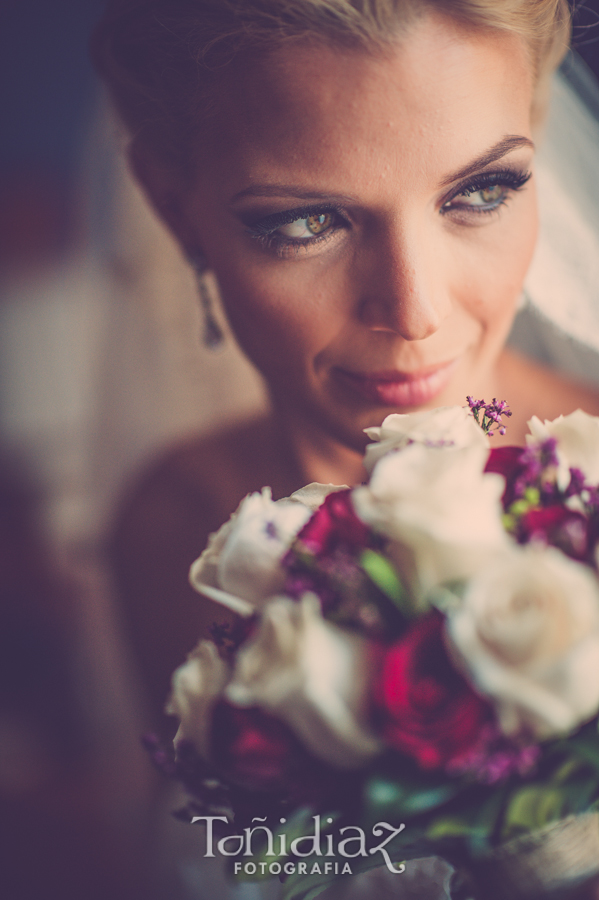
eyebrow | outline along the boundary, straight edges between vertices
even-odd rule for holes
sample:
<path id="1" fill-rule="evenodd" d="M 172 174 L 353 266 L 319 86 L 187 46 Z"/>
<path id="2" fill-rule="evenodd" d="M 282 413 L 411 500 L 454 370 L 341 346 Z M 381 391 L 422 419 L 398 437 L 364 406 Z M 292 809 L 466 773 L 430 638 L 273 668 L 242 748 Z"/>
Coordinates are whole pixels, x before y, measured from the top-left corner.
<path id="1" fill-rule="evenodd" d="M 455 182 L 469 177 L 502 158 L 514 150 L 523 147 L 528 147 L 534 149 L 534 143 L 528 138 L 518 135 L 507 135 L 494 146 L 477 157 L 467 165 L 461 169 L 445 177 L 441 182 L 442 187 L 449 186 Z"/>
<path id="2" fill-rule="evenodd" d="M 283 183 L 270 183 L 253 185 L 236 193 L 230 202 L 232 206 L 239 200 L 247 196 L 274 197 L 292 197 L 302 200 L 313 201 L 353 202 L 353 198 L 346 195 L 333 195 L 329 192 L 325 192 L 314 190 L 308 190 L 302 186 Z"/>
<path id="3" fill-rule="evenodd" d="M 299 185 L 279 183 L 253 185 L 236 193 L 230 201 L 231 205 L 246 197 L 293 197 L 300 200 L 323 201 L 352 202 L 353 198 L 346 196 L 334 196 L 327 192 L 309 190 Z M 529 138 L 518 135 L 507 135 L 496 144 L 488 150 L 481 154 L 464 167 L 442 179 L 440 186 L 444 187 L 452 184 L 457 181 L 467 178 L 502 158 L 514 150 L 524 147 L 534 148 L 534 144 Z"/>

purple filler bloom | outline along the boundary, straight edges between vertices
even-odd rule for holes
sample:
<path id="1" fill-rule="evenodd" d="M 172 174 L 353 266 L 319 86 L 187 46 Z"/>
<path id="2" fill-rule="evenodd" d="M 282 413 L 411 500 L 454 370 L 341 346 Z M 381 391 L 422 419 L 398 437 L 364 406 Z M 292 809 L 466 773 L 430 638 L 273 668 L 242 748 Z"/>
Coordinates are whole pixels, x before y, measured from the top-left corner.
<path id="1" fill-rule="evenodd" d="M 266 523 L 265 532 L 268 537 L 275 539 L 279 539 L 279 535 L 277 527 L 274 521 L 271 520 Z"/>
<path id="2" fill-rule="evenodd" d="M 525 776 L 535 767 L 540 755 L 540 747 L 535 744 L 520 745 L 502 734 L 496 725 L 486 725 L 481 732 L 480 738 L 475 747 L 467 754 L 447 767 L 448 775 L 469 775 L 479 782 L 490 785 L 500 783 L 514 774 Z"/>
<path id="3" fill-rule="evenodd" d="M 471 396 L 466 397 L 471 412 L 477 423 L 490 438 L 497 432 L 502 436 L 507 432 L 505 426 L 502 422 L 502 416 L 511 417 L 512 413 L 509 409 L 506 401 L 498 401 L 495 397 L 489 404 L 482 400 L 476 400 Z"/>
<path id="4" fill-rule="evenodd" d="M 514 488 L 515 496 L 520 497 L 524 495 L 527 487 L 540 485 L 546 490 L 548 486 L 543 484 L 542 476 L 546 468 L 558 466 L 559 462 L 557 454 L 557 441 L 553 436 L 541 442 L 529 444 L 522 453 L 520 457 L 520 463 L 523 467 L 523 471 L 515 483 Z"/>

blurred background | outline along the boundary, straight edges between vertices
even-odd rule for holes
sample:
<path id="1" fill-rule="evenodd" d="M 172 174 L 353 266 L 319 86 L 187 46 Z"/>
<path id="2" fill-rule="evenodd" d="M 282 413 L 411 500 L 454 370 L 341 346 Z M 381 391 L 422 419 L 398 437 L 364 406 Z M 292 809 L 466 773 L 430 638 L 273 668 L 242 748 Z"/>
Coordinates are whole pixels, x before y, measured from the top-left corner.
<path id="1" fill-rule="evenodd" d="M 127 172 L 121 151 L 125 142 L 87 59 L 87 37 L 102 8 L 102 0 L 0 0 L 0 122 L 0 621 L 0 800 L 2 897 L 6 900 L 101 900 L 155 896 L 144 878 L 151 841 L 149 807 L 153 775 L 139 743 L 143 717 L 143 702 L 104 557 L 104 543 L 120 499 L 149 460 L 184 437 L 259 409 L 264 402 L 261 385 L 230 339 L 224 352 L 214 356 L 202 347 L 194 281 L 173 242 L 151 214 Z M 599 78 L 599 0 L 587 0 L 576 14 L 575 46 Z"/>
<path id="2" fill-rule="evenodd" d="M 263 401 L 260 382 L 230 340 L 222 353 L 212 356 L 201 345 L 201 325 L 192 273 L 130 179 L 121 153 L 124 141 L 88 60 L 88 36 L 103 7 L 98 0 L 0 0 L 0 434 L 0 833 L 0 896 L 5 900 L 101 900 L 158 896 L 160 891 L 144 874 L 156 870 L 147 857 L 154 852 L 154 774 L 139 741 L 143 728 L 143 703 L 103 550 L 121 498 L 150 459 L 187 436 L 258 409 Z"/>

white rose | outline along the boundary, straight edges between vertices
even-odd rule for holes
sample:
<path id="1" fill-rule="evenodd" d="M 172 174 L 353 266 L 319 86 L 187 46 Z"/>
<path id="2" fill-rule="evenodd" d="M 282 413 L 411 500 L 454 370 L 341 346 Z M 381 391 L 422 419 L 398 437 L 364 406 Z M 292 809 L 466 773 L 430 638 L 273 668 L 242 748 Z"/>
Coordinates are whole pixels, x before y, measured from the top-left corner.
<path id="1" fill-rule="evenodd" d="M 286 498 L 273 502 L 270 488 L 248 495 L 228 521 L 214 534 L 210 536 L 206 549 L 191 566 L 189 578 L 193 587 L 201 593 L 207 587 L 215 588 L 259 606 L 269 597 L 281 590 L 286 575 L 280 563 L 295 537 L 316 509 L 332 491 L 343 490 L 345 486 L 323 485 L 313 483 Z M 211 596 L 218 600 L 218 594 L 211 592 Z"/>
<path id="2" fill-rule="evenodd" d="M 579 409 L 571 414 L 542 422 L 534 415 L 528 423 L 531 434 L 527 436 L 527 443 L 544 441 L 553 436 L 558 442 L 556 450 L 559 463 L 557 477 L 558 485 L 563 491 L 570 482 L 569 468 L 578 468 L 583 471 L 588 482 L 594 485 L 599 484 L 599 417 L 592 416 Z"/>
<path id="3" fill-rule="evenodd" d="M 350 769 L 361 765 L 380 750 L 380 745 L 366 724 L 366 705 L 369 680 L 367 646 L 365 640 L 357 635 L 345 632 L 323 619 L 319 602 L 314 595 L 306 594 L 299 603 L 286 598 L 276 598 L 265 607 L 258 631 L 238 653 L 232 678 L 225 692 L 228 701 L 239 706 L 259 706 L 287 723 L 315 755 L 336 766 Z"/>
<path id="4" fill-rule="evenodd" d="M 287 500 L 272 502 L 270 489 L 264 488 L 262 492 L 249 495 L 241 506 L 230 533 L 221 551 L 217 567 L 218 583 L 226 591 L 258 605 L 283 587 L 285 572 L 281 565 L 281 561 L 296 535 L 311 516 L 311 510 L 304 504 Z"/>
<path id="5" fill-rule="evenodd" d="M 364 461 L 365 470 L 371 473 L 377 461 L 389 452 L 402 449 L 413 442 L 419 443 L 440 448 L 445 447 L 464 448 L 474 444 L 484 448 L 487 454 L 490 448 L 489 439 L 477 423 L 468 408 L 453 406 L 421 411 L 409 414 L 393 414 L 386 417 L 380 427 L 365 428 L 366 435 L 376 442 L 367 446 Z"/>
<path id="6" fill-rule="evenodd" d="M 288 500 L 301 503 L 306 506 L 313 512 L 320 507 L 326 498 L 330 493 L 348 490 L 348 485 L 343 485 L 323 484 L 314 482 L 305 486 L 291 494 Z"/>
<path id="7" fill-rule="evenodd" d="M 165 712 L 179 717 L 180 723 L 175 739 L 175 745 L 184 740 L 189 740 L 203 757 L 208 758 L 212 708 L 217 699 L 221 696 L 230 674 L 229 667 L 220 657 L 214 643 L 204 640 L 199 643 L 189 656 L 186 662 L 175 671 L 172 677 L 172 692 Z"/>
<path id="8" fill-rule="evenodd" d="M 416 599 L 422 600 L 430 589 L 444 582 L 467 579 L 510 542 L 501 522 L 502 510 L 500 499 L 505 486 L 503 476 L 483 473 L 486 450 L 477 443 L 461 449 L 438 449 L 414 442 L 400 452 L 386 456 L 377 463 L 369 484 L 355 489 L 352 498 L 358 516 L 373 529 L 391 539 L 387 550 Z"/>
<path id="9" fill-rule="evenodd" d="M 516 547 L 473 579 L 461 605 L 447 619 L 448 644 L 480 692 L 490 698 L 496 706 L 502 729 L 509 735 L 525 730 L 540 740 L 566 733 L 594 715 L 599 708 L 599 593 L 597 581 L 589 568 L 566 557 L 554 548 Z"/>

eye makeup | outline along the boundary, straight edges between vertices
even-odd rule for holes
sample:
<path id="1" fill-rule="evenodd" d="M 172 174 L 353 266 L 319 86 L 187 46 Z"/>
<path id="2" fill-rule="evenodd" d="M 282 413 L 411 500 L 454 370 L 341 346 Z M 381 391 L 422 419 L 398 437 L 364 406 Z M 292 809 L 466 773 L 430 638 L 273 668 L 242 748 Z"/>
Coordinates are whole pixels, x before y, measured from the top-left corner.
<path id="1" fill-rule="evenodd" d="M 258 218 L 244 217 L 244 225 L 249 235 L 261 243 L 265 248 L 274 250 L 281 256 L 292 250 L 299 251 L 329 240 L 341 228 L 348 228 L 351 224 L 347 213 L 338 206 L 327 202 L 293 208 Z M 531 176 L 531 172 L 510 168 L 503 168 L 488 172 L 483 172 L 455 186 L 449 195 L 443 200 L 439 211 L 444 216 L 450 214 L 472 221 L 472 217 L 495 212 L 516 192 L 523 188 Z M 305 235 L 299 236 L 302 227 L 297 228 L 298 236 L 293 236 L 279 232 L 284 226 L 306 221 Z M 478 194 L 482 196 L 482 203 L 468 202 L 468 198 Z M 313 224 L 323 220 L 325 224 L 321 231 Z M 493 196 L 485 198 L 484 192 Z"/>
<path id="2" fill-rule="evenodd" d="M 251 220 L 244 223 L 249 233 L 256 237 L 271 235 L 281 227 L 303 219 L 328 215 L 332 216 L 334 224 L 349 224 L 346 217 L 337 206 L 324 203 L 300 207 L 272 214 L 253 221 Z"/>
<path id="3" fill-rule="evenodd" d="M 268 215 L 257 220 L 244 222 L 247 232 L 267 250 L 274 252 L 282 259 L 307 251 L 318 244 L 330 241 L 339 230 L 351 226 L 348 217 L 336 205 L 322 204 L 299 207 Z M 281 232 L 281 229 L 295 223 L 299 223 L 294 236 Z M 303 229 L 305 234 L 301 235 L 302 229 L 300 224 L 303 220 L 306 224 Z"/>
<path id="4" fill-rule="evenodd" d="M 531 178 L 532 172 L 506 168 L 489 172 L 483 172 L 468 181 L 456 186 L 442 204 L 440 210 L 443 215 L 453 212 L 478 215 L 495 211 L 506 202 L 510 195 L 522 189 Z M 468 198 L 484 192 L 490 192 L 495 188 L 503 189 L 497 196 L 482 203 L 455 202 L 463 198 Z"/>

